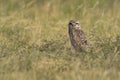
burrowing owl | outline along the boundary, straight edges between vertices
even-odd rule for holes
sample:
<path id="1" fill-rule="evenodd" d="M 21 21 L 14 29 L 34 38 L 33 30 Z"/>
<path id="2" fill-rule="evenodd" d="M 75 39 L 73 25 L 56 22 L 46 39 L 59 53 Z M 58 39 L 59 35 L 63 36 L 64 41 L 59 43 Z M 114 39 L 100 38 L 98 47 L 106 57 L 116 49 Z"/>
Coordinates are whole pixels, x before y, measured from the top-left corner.
<path id="1" fill-rule="evenodd" d="M 84 51 L 88 45 L 87 40 L 85 34 L 81 28 L 80 25 L 79 21 L 74 20 L 70 20 L 68 26 L 69 31 L 68 29 L 69 33 L 69 35 L 72 46 L 76 49 L 74 50 L 81 52 L 79 51 Z"/>

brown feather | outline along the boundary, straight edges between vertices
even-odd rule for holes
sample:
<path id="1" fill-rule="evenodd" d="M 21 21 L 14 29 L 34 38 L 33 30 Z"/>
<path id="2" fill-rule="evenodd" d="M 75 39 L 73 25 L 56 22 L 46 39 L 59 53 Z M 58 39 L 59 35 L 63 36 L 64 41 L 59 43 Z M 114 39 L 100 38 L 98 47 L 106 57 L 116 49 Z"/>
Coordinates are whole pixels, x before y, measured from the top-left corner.
<path id="1" fill-rule="evenodd" d="M 71 24 L 73 23 L 74 25 L 75 21 L 70 21 L 69 24 L 69 34 L 71 43 L 75 49 L 77 51 L 81 51 L 85 49 L 88 44 L 87 45 L 87 40 L 85 34 L 81 28 L 79 27 L 74 27 L 76 26 Z M 76 25 L 77 25 L 77 24 L 76 23 Z"/>

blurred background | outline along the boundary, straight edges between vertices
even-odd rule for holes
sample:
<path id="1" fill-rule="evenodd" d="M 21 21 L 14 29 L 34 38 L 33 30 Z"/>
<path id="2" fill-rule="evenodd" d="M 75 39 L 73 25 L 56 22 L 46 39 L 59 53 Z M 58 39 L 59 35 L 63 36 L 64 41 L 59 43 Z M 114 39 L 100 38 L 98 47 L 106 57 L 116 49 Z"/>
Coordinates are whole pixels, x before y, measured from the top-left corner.
<path id="1" fill-rule="evenodd" d="M 0 0 L 0 79 L 3 80 L 120 80 L 120 23 L 120 0 Z M 68 22 L 72 19 L 79 20 L 82 28 L 86 34 L 88 41 L 92 46 L 92 50 L 86 53 L 82 52 L 78 54 L 72 54 L 73 47 L 72 49 L 69 39 L 68 32 Z"/>

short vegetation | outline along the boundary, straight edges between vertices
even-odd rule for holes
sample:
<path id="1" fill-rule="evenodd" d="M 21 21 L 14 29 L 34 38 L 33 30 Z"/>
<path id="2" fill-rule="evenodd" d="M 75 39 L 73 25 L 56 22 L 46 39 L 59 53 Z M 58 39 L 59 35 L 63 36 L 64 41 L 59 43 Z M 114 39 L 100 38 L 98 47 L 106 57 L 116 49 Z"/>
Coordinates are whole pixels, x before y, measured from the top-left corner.
<path id="1" fill-rule="evenodd" d="M 0 0 L 0 80 L 120 80 L 120 0 Z M 92 48 L 89 52 L 75 52 L 70 43 L 68 32 L 68 23 L 70 19 L 75 19 L 79 20 L 82 28 L 86 34 L 88 41 Z"/>

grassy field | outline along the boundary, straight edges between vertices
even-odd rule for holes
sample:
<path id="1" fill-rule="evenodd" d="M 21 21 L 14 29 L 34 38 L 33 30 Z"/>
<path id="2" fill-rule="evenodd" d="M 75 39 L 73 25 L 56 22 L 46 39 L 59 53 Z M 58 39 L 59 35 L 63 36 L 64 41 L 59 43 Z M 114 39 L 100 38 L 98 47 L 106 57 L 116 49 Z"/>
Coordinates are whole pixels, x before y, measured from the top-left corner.
<path id="1" fill-rule="evenodd" d="M 120 0 L 0 0 L 0 80 L 120 80 Z M 76 19 L 80 21 L 82 29 L 83 29 L 87 36 L 88 42 L 93 46 L 90 52 L 73 53 L 72 51 L 74 50 L 71 46 L 69 39 L 68 32 L 68 23 L 70 19 Z"/>

